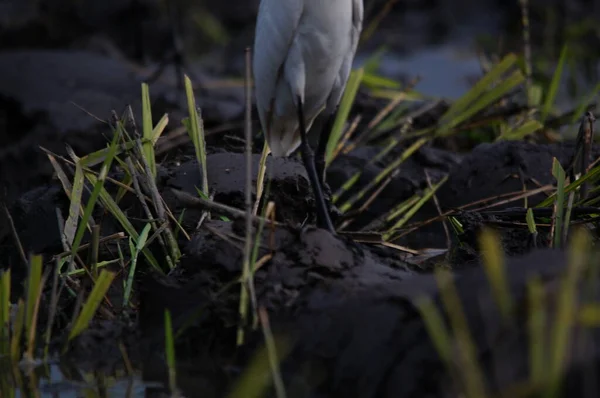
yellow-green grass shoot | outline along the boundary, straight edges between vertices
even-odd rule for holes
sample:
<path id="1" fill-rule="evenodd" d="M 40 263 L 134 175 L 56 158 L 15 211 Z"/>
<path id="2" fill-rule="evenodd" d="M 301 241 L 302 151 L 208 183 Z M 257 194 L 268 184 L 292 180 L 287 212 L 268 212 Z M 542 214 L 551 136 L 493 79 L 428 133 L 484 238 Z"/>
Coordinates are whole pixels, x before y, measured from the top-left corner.
<path id="1" fill-rule="evenodd" d="M 415 303 L 425 324 L 426 329 L 438 355 L 450 372 L 453 366 L 452 351 L 452 338 L 449 330 L 445 323 L 442 315 L 430 297 L 424 296 L 417 299 Z"/>
<path id="2" fill-rule="evenodd" d="M 539 388 L 545 384 L 546 380 L 546 369 L 547 361 L 545 349 L 547 342 L 546 336 L 547 320 L 544 297 L 545 293 L 542 283 L 538 277 L 534 277 L 528 283 L 528 302 L 529 306 L 528 313 L 529 356 L 530 381 L 533 386 Z"/>
<path id="3" fill-rule="evenodd" d="M 544 396 L 551 398 L 558 396 L 566 364 L 577 311 L 578 284 L 586 266 L 590 251 L 591 243 L 591 238 L 585 229 L 580 227 L 575 230 L 569 249 L 567 273 L 563 280 L 558 294 L 557 311 L 554 325 L 551 330 L 551 349 L 549 361 L 549 375 L 550 381 Z"/>
<path id="4" fill-rule="evenodd" d="M 15 320 L 14 324 L 12 326 L 12 331 L 13 333 L 11 337 L 10 348 L 10 357 L 13 362 L 17 362 L 21 357 L 21 342 L 25 321 L 25 303 L 22 298 L 17 301 L 17 308 Z"/>
<path id="5" fill-rule="evenodd" d="M 546 93 L 543 106 L 541 112 L 540 118 L 543 123 L 546 120 L 555 102 L 563 72 L 565 62 L 566 62 L 568 54 L 568 47 L 566 43 L 562 49 L 560 55 L 559 60 L 554 73 L 551 81 Z"/>
<path id="6" fill-rule="evenodd" d="M 346 121 L 347 120 L 362 79 L 364 72 L 363 68 L 361 68 L 352 71 L 349 78 L 343 95 L 339 105 L 338 110 L 326 148 L 326 165 L 328 166 L 333 160 L 333 156 L 336 148 L 341 139 Z"/>
<path id="7" fill-rule="evenodd" d="M 524 76 L 520 70 L 515 70 L 507 77 L 501 80 L 501 77 L 514 67 L 517 61 L 516 55 L 511 53 L 506 56 L 483 77 L 464 95 L 452 104 L 439 121 L 437 135 L 442 136 L 449 135 L 455 127 L 468 120 L 476 114 L 499 100 L 524 81 Z"/>
<path id="8" fill-rule="evenodd" d="M 106 190 L 105 188 L 101 188 L 99 196 L 103 205 L 119 223 L 125 230 L 129 236 L 131 236 L 134 240 L 138 240 L 139 236 L 135 228 L 131 223 L 129 219 Z M 150 250 L 146 247 L 142 252 L 149 263 L 158 271 L 162 272 L 162 269 L 158 262 Z M 97 177 L 90 173 L 86 173 L 86 178 L 94 185 L 97 181 Z"/>
<path id="9" fill-rule="evenodd" d="M 343 212 L 347 212 L 349 210 L 370 191 L 383 181 L 396 169 L 415 152 L 429 140 L 421 138 L 408 147 L 400 156 L 391 163 L 378 175 L 357 193 L 340 206 L 340 210 Z"/>
<path id="10" fill-rule="evenodd" d="M 543 124 L 536 120 L 527 120 L 521 125 L 517 127 L 509 129 L 501 135 L 497 137 L 497 141 L 504 140 L 522 140 L 526 137 L 542 129 L 543 128 Z"/>
<path id="11" fill-rule="evenodd" d="M 274 336 L 271 331 L 266 310 L 260 307 L 259 313 L 265 344 L 260 347 L 251 359 L 241 375 L 235 383 L 232 390 L 227 396 L 229 398 L 258 398 L 266 396 L 267 390 L 272 383 L 275 389 L 275 396 L 278 398 L 283 398 L 287 396 L 284 384 L 282 379 L 279 365 L 281 361 L 289 352 L 292 347 L 291 340 L 282 335 Z"/>
<path id="12" fill-rule="evenodd" d="M 207 197 L 209 195 L 208 174 L 206 160 L 206 146 L 204 132 L 203 121 L 197 108 L 192 83 L 189 77 L 186 74 L 185 79 L 185 89 L 187 100 L 189 117 L 182 120 L 183 123 L 187 130 L 195 149 L 196 157 L 201 167 L 202 183 L 202 190 Z"/>
<path id="13" fill-rule="evenodd" d="M 26 351 L 28 359 L 33 360 L 34 356 L 35 339 L 37 324 L 37 318 L 39 307 L 39 303 L 43 293 L 42 272 L 43 263 L 41 255 L 31 255 L 29 263 L 29 271 L 27 279 L 27 295 L 25 319 L 25 330 L 27 338 L 27 351 Z"/>
<path id="14" fill-rule="evenodd" d="M 396 139 L 392 137 L 384 147 L 372 158 L 371 158 L 363 168 L 364 169 L 380 161 L 387 155 L 395 148 L 400 144 L 400 140 Z M 346 181 L 342 185 L 334 194 L 332 198 L 333 203 L 337 203 L 342 195 L 353 187 L 359 180 L 362 174 L 363 170 L 358 170 Z"/>
<path id="15" fill-rule="evenodd" d="M 590 170 L 584 175 L 579 178 L 575 181 L 571 182 L 564 187 L 564 194 L 570 193 L 572 191 L 577 189 L 581 185 L 586 182 L 592 182 L 596 180 L 600 175 L 600 164 Z M 547 207 L 556 201 L 557 191 L 549 196 L 541 202 L 534 207 L 538 208 Z"/>
<path id="16" fill-rule="evenodd" d="M 142 151 L 152 173 L 152 177 L 156 179 L 156 163 L 154 151 L 153 137 L 152 114 L 148 83 L 142 83 L 141 87 L 142 99 L 142 130 L 143 134 Z"/>
<path id="17" fill-rule="evenodd" d="M 122 133 L 122 129 L 120 123 L 114 131 L 113 138 L 110 145 L 111 149 L 102 165 L 101 171 L 95 182 L 93 182 L 93 189 L 83 214 L 82 219 L 77 229 L 71 249 L 72 249 L 73 255 L 71 259 L 69 269 L 72 269 L 75 261 L 75 257 L 82 240 L 87 225 L 99 196 L 104 187 L 104 183 L 106 176 L 111 168 L 112 162 L 116 154 L 117 145 Z M 74 187 L 78 184 L 84 185 L 81 181 L 74 181 Z M 76 173 L 75 178 L 83 179 L 81 175 Z M 73 213 L 77 210 L 73 209 Z M 71 214 L 71 207 L 70 209 L 70 216 Z"/>
<path id="18" fill-rule="evenodd" d="M 438 285 L 443 305 L 446 312 L 449 318 L 458 357 L 458 361 L 461 371 L 456 373 L 460 375 L 466 398 L 484 398 L 488 396 L 482 371 L 478 363 L 476 347 L 475 343 L 471 335 L 468 323 L 463 310 L 458 293 L 454 284 L 453 277 L 448 271 L 437 268 L 434 272 Z"/>
<path id="19" fill-rule="evenodd" d="M 130 302 L 130 298 L 133 287 L 133 283 L 139 255 L 143 250 L 145 245 L 151 228 L 151 224 L 147 223 L 144 227 L 137 240 L 129 239 L 130 255 L 131 255 L 130 260 L 131 261 L 128 275 L 124 291 L 124 306 L 127 306 Z"/>
<path id="20" fill-rule="evenodd" d="M 506 270 L 504 260 L 504 253 L 500 241 L 500 236 L 496 231 L 489 228 L 484 228 L 479 236 L 479 244 L 484 270 L 491 288 L 492 294 L 500 310 L 500 312 L 506 322 L 511 320 L 513 305 L 506 274 Z"/>
<path id="21" fill-rule="evenodd" d="M 564 170 L 557 159 L 553 158 L 552 174 L 557 181 L 557 187 L 555 207 L 555 220 L 554 225 L 553 248 L 561 248 L 563 229 L 563 227 L 564 215 L 565 181 L 566 178 Z"/>
<path id="22" fill-rule="evenodd" d="M 169 387 L 172 394 L 174 394 L 178 391 L 177 387 L 176 364 L 175 343 L 173 335 L 173 331 L 170 311 L 167 309 L 165 309 L 164 316 L 165 340 L 165 350 L 168 372 Z"/>
<path id="23" fill-rule="evenodd" d="M 11 269 L 0 271 L 0 358 L 3 357 L 8 356 L 10 352 L 10 322 L 11 304 L 10 300 L 11 290 Z"/>
<path id="24" fill-rule="evenodd" d="M 582 97 L 573 113 L 572 117 L 569 121 L 570 124 L 574 124 L 578 122 L 580 118 L 580 115 L 584 114 L 589 107 L 600 92 L 600 83 L 598 83 L 588 94 Z"/>
<path id="25" fill-rule="evenodd" d="M 106 270 L 102 270 L 91 291 L 87 299 L 70 330 L 68 337 L 68 341 L 70 341 L 79 335 L 90 326 L 89 324 L 95 315 L 97 310 L 104 298 L 106 293 L 110 287 L 115 276 L 114 273 Z"/>
<path id="26" fill-rule="evenodd" d="M 263 195 L 264 185 L 264 181 L 266 173 L 267 163 L 267 158 L 270 152 L 268 144 L 265 140 L 259 162 L 259 166 L 257 174 L 256 187 L 256 197 L 255 202 L 253 208 L 253 215 L 257 215 L 259 206 Z"/>
<path id="27" fill-rule="evenodd" d="M 413 204 L 407 210 L 404 214 L 392 227 L 387 230 L 383 236 L 383 241 L 388 241 L 393 240 L 394 233 L 400 228 L 406 224 L 426 202 L 430 200 L 437 191 L 447 180 L 449 176 L 444 176 L 441 180 L 431 187 L 426 189 L 421 197 Z"/>

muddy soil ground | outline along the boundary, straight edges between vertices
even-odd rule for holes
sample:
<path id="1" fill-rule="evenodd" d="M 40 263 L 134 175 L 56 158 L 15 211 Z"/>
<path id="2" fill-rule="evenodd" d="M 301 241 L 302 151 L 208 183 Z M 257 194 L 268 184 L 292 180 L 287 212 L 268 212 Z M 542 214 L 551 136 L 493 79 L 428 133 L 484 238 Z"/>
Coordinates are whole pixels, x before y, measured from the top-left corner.
<path id="1" fill-rule="evenodd" d="M 403 397 L 452 396 L 450 379 L 428 336 L 414 300 L 428 294 L 442 308 L 431 267 L 444 260 L 449 261 L 477 346 L 477 353 L 493 390 L 521 380 L 527 372 L 527 340 L 525 320 L 518 322 L 508 342 L 481 268 L 476 236 L 484 224 L 498 228 L 507 255 L 509 284 L 517 302 L 523 302 L 528 277 L 537 273 L 549 287 L 566 268 L 565 252 L 548 249 L 548 231 L 542 227 L 535 246 L 525 226 L 516 226 L 510 221 L 524 221 L 524 214 L 492 212 L 522 206 L 522 200 L 481 211 L 462 211 L 455 216 L 464 226 L 464 234 L 447 236 L 439 221 L 418 229 L 394 242 L 412 249 L 443 249 L 438 256 L 415 256 L 384 246 L 356 242 L 344 233 L 336 236 L 314 228 L 314 202 L 304 170 L 298 158 L 269 159 L 268 168 L 272 181 L 269 199 L 276 203 L 277 219 L 285 225 L 264 231 L 259 258 L 271 256 L 255 275 L 257 303 L 267 309 L 274 332 L 290 341 L 282 369 L 290 396 Z M 130 104 L 139 121 L 139 84 L 148 72 L 75 40 L 69 30 L 41 46 L 24 43 L 0 54 L 0 181 L 2 200 L 7 204 L 24 251 L 44 254 L 47 260 L 62 249 L 55 209 L 67 215 L 69 203 L 40 146 L 62 154 L 67 143 L 80 155 L 105 146 L 108 129 L 102 119 Z M 229 285 L 241 272 L 244 220 L 222 221 L 215 217 L 195 231 L 202 209 L 188 208 L 182 224 L 192 235 L 190 242 L 179 236 L 184 255 L 179 266 L 165 276 L 141 267 L 136 280 L 138 310 L 121 312 L 115 299 L 117 319 L 99 319 L 72 345 L 68 358 L 82 368 L 108 372 L 123 366 L 119 342 L 126 344 L 132 360 L 148 380 L 165 380 L 163 310 L 170 309 L 175 329 L 184 328 L 177 344 L 180 386 L 187 396 L 223 397 L 263 342 L 261 334 L 247 329 L 249 343 L 241 349 L 234 348 L 238 317 L 239 285 Z M 364 228 L 402 201 L 428 187 L 426 174 L 434 184 L 447 174 L 449 179 L 436 195 L 442 211 L 456 209 L 478 200 L 555 183 L 551 171 L 553 157 L 566 166 L 573 156 L 573 143 L 544 145 L 522 142 L 482 144 L 465 154 L 434 146 L 424 147 L 406 161 L 395 178 L 353 223 L 349 230 Z M 240 88 L 202 88 L 197 95 L 208 132 L 208 178 L 215 201 L 242 209 L 244 201 L 245 158 L 240 151 L 242 100 Z M 160 141 L 159 189 L 173 212 L 178 215 L 184 206 L 173 193 L 174 189 L 194 194 L 201 180 L 199 168 L 186 141 L 171 149 L 175 138 Z M 373 179 L 386 165 L 386 159 L 376 164 L 368 163 L 379 148 L 366 146 L 340 156 L 329 168 L 327 178 L 333 192 L 359 169 L 364 173 L 350 195 Z M 168 111 L 173 127 L 186 115 L 180 91 L 163 79 L 150 87 L 155 119 Z M 598 370 L 599 351 L 577 346 L 568 364 L 567 396 L 581 396 L 585 371 Z M 12 268 L 19 281 L 27 274 L 6 218 L 0 215 L 0 266 Z M 243 31 L 252 21 L 243 5 L 218 10 L 221 19 Z M 134 198 L 125 197 L 123 203 L 132 219 L 144 217 Z M 414 218 L 415 222 L 438 216 L 438 208 L 429 203 Z M 119 226 L 108 217 L 102 217 L 102 235 L 120 231 Z M 58 326 L 66 326 L 75 300 L 61 303 L 63 317 Z M 375 112 L 372 102 L 359 103 L 354 111 Z M 3 38 L 18 36 L 24 28 L 3 31 Z M 544 194 L 528 197 L 530 207 L 542 201 Z M 72 50 L 39 48 L 56 46 L 67 41 Z M 18 282 L 13 290 L 15 297 L 24 291 Z M 22 25 L 29 29 L 43 29 L 34 23 Z M 196 68 L 197 74 L 205 78 L 207 69 Z M 261 137 L 255 137 L 254 148 L 261 148 Z M 110 294 L 119 297 L 118 281 Z M 43 324 L 47 302 L 43 301 L 41 315 Z M 122 43 L 122 51 L 128 55 L 129 43 Z M 600 157 L 600 147 L 594 147 L 594 158 Z M 511 364 L 498 372 L 496 364 Z M 121 30 L 106 35 L 126 36 Z M 387 156 L 394 159 L 403 147 Z M 105 256 L 115 247 L 103 247 Z M 220 71 L 236 69 L 226 64 Z M 253 159 L 256 170 L 259 153 Z"/>

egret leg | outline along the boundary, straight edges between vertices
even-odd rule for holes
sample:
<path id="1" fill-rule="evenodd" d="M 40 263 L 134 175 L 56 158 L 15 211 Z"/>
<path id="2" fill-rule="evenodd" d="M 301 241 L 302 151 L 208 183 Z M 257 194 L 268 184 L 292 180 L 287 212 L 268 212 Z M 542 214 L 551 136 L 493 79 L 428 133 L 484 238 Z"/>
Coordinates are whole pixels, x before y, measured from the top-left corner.
<path id="1" fill-rule="evenodd" d="M 300 97 L 298 97 L 297 104 L 297 109 L 300 133 L 301 133 L 301 156 L 311 184 L 315 198 L 317 215 L 317 225 L 321 228 L 329 230 L 331 233 L 335 234 L 335 230 L 331 221 L 322 190 L 319 177 L 316 171 L 314 154 L 309 144 L 305 126 L 305 120 L 304 116 L 303 103 Z"/>
<path id="2" fill-rule="evenodd" d="M 173 47 L 161 60 L 158 66 L 152 74 L 146 79 L 146 83 L 153 83 L 162 75 L 167 65 L 174 64 L 178 90 L 183 90 L 184 82 L 184 72 L 194 81 L 195 79 L 186 61 L 184 53 L 184 48 L 181 29 L 181 12 L 179 4 L 172 4 L 169 1 L 167 4 L 170 30 L 169 39 L 172 43 Z"/>

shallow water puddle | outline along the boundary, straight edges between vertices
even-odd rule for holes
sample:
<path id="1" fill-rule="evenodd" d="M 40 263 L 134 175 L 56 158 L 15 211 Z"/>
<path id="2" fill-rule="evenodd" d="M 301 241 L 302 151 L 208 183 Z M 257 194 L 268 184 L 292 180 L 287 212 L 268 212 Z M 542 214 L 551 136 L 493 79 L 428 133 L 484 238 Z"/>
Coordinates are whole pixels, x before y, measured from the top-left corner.
<path id="1" fill-rule="evenodd" d="M 158 389 L 163 390 L 163 384 L 143 381 L 140 374 L 128 376 L 123 373 L 109 376 L 97 373 L 86 373 L 74 367 L 58 363 L 44 364 L 33 367 L 12 367 L 5 363 L 0 363 L 0 397 L 14 398 L 29 397 L 49 398 L 62 397 L 68 398 L 85 397 L 147 397 L 148 389 Z"/>

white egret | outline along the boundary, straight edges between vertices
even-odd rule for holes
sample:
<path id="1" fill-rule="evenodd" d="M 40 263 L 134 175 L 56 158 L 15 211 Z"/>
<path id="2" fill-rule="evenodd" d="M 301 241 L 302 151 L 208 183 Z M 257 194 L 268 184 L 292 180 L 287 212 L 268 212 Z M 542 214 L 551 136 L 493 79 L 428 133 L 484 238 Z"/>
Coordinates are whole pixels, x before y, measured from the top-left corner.
<path id="1" fill-rule="evenodd" d="M 335 114 L 347 83 L 362 28 L 363 12 L 363 0 L 261 0 L 257 20 L 253 59 L 253 71 L 258 111 L 261 125 L 272 156 L 288 156 L 299 147 L 306 170 L 315 196 L 318 226 L 335 232 L 323 194 L 325 159 L 325 152 Z M 319 140 L 316 159 L 307 139 L 307 132 L 319 114 L 326 118 Z"/>

